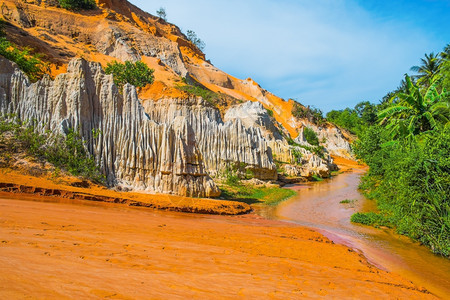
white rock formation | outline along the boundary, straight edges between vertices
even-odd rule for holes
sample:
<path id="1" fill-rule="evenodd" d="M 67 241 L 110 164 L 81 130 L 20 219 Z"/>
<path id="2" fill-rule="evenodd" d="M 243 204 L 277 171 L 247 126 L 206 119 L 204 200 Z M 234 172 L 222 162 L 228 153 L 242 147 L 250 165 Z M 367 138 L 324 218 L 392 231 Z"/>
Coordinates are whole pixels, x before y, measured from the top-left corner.
<path id="1" fill-rule="evenodd" d="M 15 114 L 23 120 L 37 120 L 37 129 L 61 132 L 68 128 L 77 128 L 88 143 L 89 151 L 93 154 L 107 178 L 108 184 L 125 186 L 135 189 L 163 193 L 174 193 L 179 195 L 207 197 L 217 196 L 220 192 L 205 170 L 202 157 L 196 142 L 194 130 L 186 117 L 180 116 L 167 123 L 157 123 L 149 118 L 137 97 L 135 87 L 126 85 L 121 96 L 114 84 L 111 76 L 105 75 L 98 63 L 88 63 L 83 60 L 73 60 L 68 67 L 68 73 L 59 75 L 53 82 L 48 76 L 36 83 L 31 84 L 23 73 L 12 63 L 0 57 L 0 112 L 4 114 Z M 99 138 L 94 138 L 93 129 L 100 130 Z"/>

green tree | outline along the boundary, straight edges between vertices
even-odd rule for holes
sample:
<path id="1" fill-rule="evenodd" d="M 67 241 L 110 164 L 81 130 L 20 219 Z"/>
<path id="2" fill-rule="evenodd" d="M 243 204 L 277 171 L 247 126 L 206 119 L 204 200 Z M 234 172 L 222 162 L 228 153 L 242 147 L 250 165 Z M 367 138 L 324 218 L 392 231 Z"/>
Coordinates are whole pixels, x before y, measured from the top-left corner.
<path id="1" fill-rule="evenodd" d="M 411 67 L 411 71 L 418 73 L 418 75 L 415 75 L 414 78 L 417 79 L 417 83 L 421 85 L 428 86 L 433 82 L 439 70 L 440 65 L 440 61 L 439 57 L 433 53 L 425 54 L 425 59 L 422 57 L 420 66 L 415 66 Z"/>
<path id="2" fill-rule="evenodd" d="M 165 21 L 167 21 L 167 16 L 165 8 L 161 7 L 156 11 L 157 16 L 161 19 Z"/>
<path id="3" fill-rule="evenodd" d="M 444 60 L 449 60 L 450 58 L 450 44 L 447 44 L 444 48 L 442 52 L 440 53 L 440 57 Z"/>
<path id="4" fill-rule="evenodd" d="M 439 126 L 447 124 L 450 118 L 449 95 L 446 91 L 438 92 L 436 88 L 437 83 L 433 83 L 426 91 L 423 95 L 417 85 L 413 84 L 409 76 L 405 74 L 405 79 L 407 86 L 407 93 L 400 92 L 395 95 L 397 99 L 397 103 L 379 112 L 378 116 L 381 120 L 381 124 L 386 124 L 386 128 L 390 131 L 392 138 L 411 137 L 420 133 L 434 129 Z"/>
<path id="5" fill-rule="evenodd" d="M 114 83 L 118 86 L 119 90 L 122 90 L 124 85 L 128 83 L 137 87 L 143 87 L 154 82 L 154 78 L 153 74 L 154 70 L 149 68 L 146 64 L 142 62 L 138 62 L 134 63 L 130 61 L 126 61 L 125 63 L 120 63 L 116 61 L 111 62 L 113 63 L 108 63 L 104 73 L 108 74 L 112 74 L 114 79 Z"/>
<path id="6" fill-rule="evenodd" d="M 355 110 L 359 117 L 361 118 L 362 122 L 368 125 L 372 125 L 376 123 L 377 119 L 377 109 L 375 105 L 370 103 L 369 101 L 364 101 L 359 103 L 355 106 Z"/>
<path id="7" fill-rule="evenodd" d="M 450 89 L 450 44 L 447 44 L 443 51 L 440 55 L 441 57 L 441 64 L 439 74 L 439 79 L 441 82 L 442 88 L 447 90 L 448 92 Z"/>
<path id="8" fill-rule="evenodd" d="M 205 47 L 205 43 L 199 38 L 195 32 L 191 30 L 187 30 L 186 36 L 188 40 L 194 44 L 199 50 L 203 51 Z"/>

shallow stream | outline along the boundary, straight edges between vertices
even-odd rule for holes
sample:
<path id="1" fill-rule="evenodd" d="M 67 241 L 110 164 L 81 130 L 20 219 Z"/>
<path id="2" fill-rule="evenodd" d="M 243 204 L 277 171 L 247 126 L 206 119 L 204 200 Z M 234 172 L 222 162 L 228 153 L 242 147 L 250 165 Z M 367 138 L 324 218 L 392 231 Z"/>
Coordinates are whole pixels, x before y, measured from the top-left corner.
<path id="1" fill-rule="evenodd" d="M 425 247 L 413 242 L 408 238 L 395 234 L 391 229 L 377 229 L 370 227 L 357 225 L 350 222 L 350 216 L 357 211 L 368 211 L 374 209 L 374 202 L 364 198 L 357 189 L 362 171 L 356 170 L 352 172 L 342 174 L 321 182 L 294 185 L 287 187 L 299 191 L 298 195 L 282 203 L 277 207 L 258 208 L 257 213 L 262 216 L 271 219 L 293 222 L 317 230 L 335 242 L 344 244 L 360 252 L 373 264 L 385 270 L 393 271 L 412 281 L 416 284 L 423 287 L 440 298 L 450 299 L 450 260 L 434 255 Z M 340 203 L 344 199 L 354 200 L 347 204 Z"/>

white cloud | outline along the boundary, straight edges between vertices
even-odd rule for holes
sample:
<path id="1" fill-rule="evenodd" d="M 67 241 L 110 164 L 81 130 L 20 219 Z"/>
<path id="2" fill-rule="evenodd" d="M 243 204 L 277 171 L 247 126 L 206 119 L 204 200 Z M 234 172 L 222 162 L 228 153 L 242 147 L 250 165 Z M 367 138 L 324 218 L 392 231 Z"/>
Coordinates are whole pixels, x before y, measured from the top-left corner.
<path id="1" fill-rule="evenodd" d="M 153 13 L 161 6 L 166 8 L 168 20 L 185 29 L 193 29 L 206 43 L 206 54 L 216 66 L 232 75 L 242 78 L 251 77 L 257 81 L 265 88 L 284 98 L 297 98 L 305 104 L 314 105 L 326 111 L 353 105 L 362 100 L 377 101 L 388 91 L 396 87 L 409 67 L 417 63 L 425 52 L 441 49 L 444 45 L 429 40 L 424 31 L 393 19 L 379 19 L 359 6 L 356 2 L 339 0 L 291 1 L 250 0 L 246 1 L 217 1 L 195 0 L 188 1 L 172 0 L 162 0 L 150 3 L 142 0 L 132 0 L 134 4 L 147 11 Z"/>

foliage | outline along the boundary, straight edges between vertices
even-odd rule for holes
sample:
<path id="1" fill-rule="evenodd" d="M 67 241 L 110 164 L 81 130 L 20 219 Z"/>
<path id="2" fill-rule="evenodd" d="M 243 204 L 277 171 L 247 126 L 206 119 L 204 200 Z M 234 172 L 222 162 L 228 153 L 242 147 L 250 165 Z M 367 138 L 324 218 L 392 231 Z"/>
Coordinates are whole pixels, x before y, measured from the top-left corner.
<path id="1" fill-rule="evenodd" d="M 389 227 L 391 226 L 389 222 L 380 214 L 373 212 L 367 212 L 363 213 L 359 212 L 354 214 L 351 217 L 351 222 L 355 223 L 359 223 L 365 225 L 378 227 L 379 226 L 385 226 Z"/>
<path id="2" fill-rule="evenodd" d="M 93 157 L 86 150 L 85 143 L 77 132 L 70 130 L 66 136 L 51 136 L 48 134 L 38 134 L 35 129 L 34 122 L 23 122 L 11 117 L 0 117 L 0 137 L 1 153 L 2 157 L 9 157 L 20 152 L 24 152 L 29 156 L 42 161 L 47 161 L 53 164 L 57 168 L 65 170 L 75 176 L 81 176 L 99 182 L 103 182 L 104 178 L 100 172 Z"/>
<path id="3" fill-rule="evenodd" d="M 310 106 L 306 107 L 302 106 L 299 102 L 294 101 L 292 112 L 293 116 L 299 119 L 307 119 L 311 122 L 316 124 L 320 126 L 326 123 L 326 119 L 323 116 L 323 112 L 319 109 L 314 107 L 310 107 Z"/>
<path id="4" fill-rule="evenodd" d="M 319 140 L 317 136 L 316 132 L 308 127 L 304 127 L 303 129 L 303 133 L 306 140 L 309 144 L 315 146 L 319 146 Z"/>
<path id="5" fill-rule="evenodd" d="M 213 106 L 217 106 L 220 100 L 220 98 L 218 94 L 211 91 L 207 89 L 197 85 L 180 85 L 175 87 L 180 90 L 188 93 L 195 96 L 200 97 L 206 101 Z"/>
<path id="6" fill-rule="evenodd" d="M 326 116 L 327 120 L 341 127 L 350 131 L 350 132 L 359 136 L 366 128 L 376 123 L 377 119 L 377 109 L 376 105 L 372 104 L 366 100 L 355 105 L 354 109 L 348 108 L 341 110 L 333 110 L 328 112 Z"/>
<path id="7" fill-rule="evenodd" d="M 323 177 L 322 179 L 319 175 L 315 174 L 313 174 L 312 177 L 312 181 L 319 181 L 317 182 L 323 181 Z"/>
<path id="8" fill-rule="evenodd" d="M 396 99 L 395 104 L 379 112 L 378 115 L 382 123 L 387 123 L 386 127 L 390 132 L 392 138 L 399 138 L 410 137 L 426 131 L 432 130 L 439 126 L 448 123 L 450 119 L 450 95 L 445 90 L 440 93 L 437 90 L 437 83 L 432 83 L 431 86 L 424 91 L 412 82 L 410 77 L 406 74 L 405 78 L 406 84 L 406 92 L 399 92 L 395 94 Z"/>
<path id="9" fill-rule="evenodd" d="M 69 10 L 93 9 L 96 8 L 96 4 L 94 0 L 58 0 L 60 7 Z"/>
<path id="10" fill-rule="evenodd" d="M 167 21 L 167 16 L 165 8 L 161 7 L 156 11 L 157 16 L 161 19 L 165 21 Z"/>
<path id="11" fill-rule="evenodd" d="M 302 156 L 303 156 L 301 151 L 297 148 L 293 147 L 292 149 L 291 147 L 291 153 L 294 158 L 296 164 L 302 164 Z"/>
<path id="12" fill-rule="evenodd" d="M 42 55 L 38 54 L 32 54 L 32 49 L 27 47 L 19 50 L 18 46 L 10 42 L 4 37 L 0 37 L 0 54 L 6 58 L 16 63 L 21 70 L 26 73 L 30 80 L 34 82 L 42 78 L 44 74 L 46 74 L 48 70 L 48 64 L 44 63 L 41 59 Z"/>
<path id="13" fill-rule="evenodd" d="M 192 42 L 199 50 L 203 51 L 206 45 L 205 44 L 197 35 L 194 31 L 190 30 L 187 30 L 186 36 L 188 41 Z"/>
<path id="14" fill-rule="evenodd" d="M 433 53 L 425 54 L 425 58 L 421 59 L 421 66 L 415 66 L 411 67 L 411 71 L 417 72 L 419 74 L 414 76 L 414 78 L 417 79 L 417 83 L 424 86 L 429 86 L 434 80 L 439 70 L 440 65 L 440 61 L 439 57 Z"/>
<path id="15" fill-rule="evenodd" d="M 398 231 L 422 242 L 431 247 L 434 252 L 450 256 L 450 203 L 449 199 L 450 191 L 450 127 L 439 131 L 434 131 L 422 134 L 419 138 L 411 142 L 404 141 L 391 145 L 388 150 L 382 149 L 385 154 L 382 163 L 376 160 L 377 168 L 382 169 L 377 173 L 382 175 L 374 176 L 372 170 L 364 180 L 362 186 L 368 197 L 376 199 L 378 206 L 382 212 L 392 215 L 392 221 L 397 227 Z M 374 163 L 369 163 L 371 169 Z"/>
<path id="16" fill-rule="evenodd" d="M 257 187 L 240 183 L 240 184 L 231 186 L 229 185 L 221 185 L 222 197 L 227 200 L 238 201 L 244 202 L 249 204 L 260 203 L 273 206 L 278 204 L 281 202 L 286 200 L 295 195 L 297 195 L 295 191 L 289 189 L 285 189 L 278 187 Z"/>
<path id="17" fill-rule="evenodd" d="M 137 87 L 143 87 L 149 84 L 153 83 L 154 78 L 153 74 L 154 70 L 149 68 L 145 63 L 139 61 L 134 63 L 130 61 L 126 61 L 125 63 L 120 63 L 116 61 L 111 62 L 113 63 L 108 63 L 104 73 L 108 74 L 112 74 L 114 78 L 114 83 L 118 86 L 119 90 L 122 90 L 124 85 L 128 83 Z"/>
<path id="18" fill-rule="evenodd" d="M 240 184 L 240 180 L 239 173 L 237 169 L 233 169 L 229 167 L 227 167 L 225 171 L 225 183 L 230 186 L 236 186 Z"/>
<path id="19" fill-rule="evenodd" d="M 294 146 L 300 147 L 305 149 L 312 153 L 314 153 L 318 156 L 322 158 L 324 158 L 324 148 L 321 146 L 312 146 L 302 145 L 295 142 L 289 135 L 285 136 L 284 137 L 287 141 L 289 145 Z"/>
<path id="20" fill-rule="evenodd" d="M 376 201 L 380 213 L 358 213 L 352 216 L 351 221 L 374 226 L 393 226 L 400 233 L 408 236 L 430 247 L 433 252 L 450 257 L 450 114 L 449 95 L 447 91 L 449 80 L 449 61 L 450 48 L 448 44 L 439 58 L 433 54 L 427 55 L 422 61 L 422 66 L 412 68 L 420 74 L 412 78 L 407 75 L 396 90 L 387 94 L 375 109 L 380 121 L 374 124 L 359 119 L 363 125 L 359 134 L 359 139 L 353 146 L 355 154 L 370 167 L 369 172 L 362 179 L 360 188 L 368 198 Z"/>

